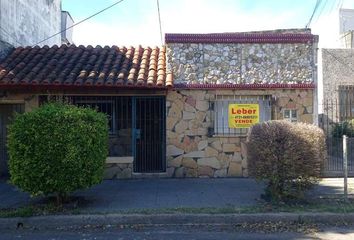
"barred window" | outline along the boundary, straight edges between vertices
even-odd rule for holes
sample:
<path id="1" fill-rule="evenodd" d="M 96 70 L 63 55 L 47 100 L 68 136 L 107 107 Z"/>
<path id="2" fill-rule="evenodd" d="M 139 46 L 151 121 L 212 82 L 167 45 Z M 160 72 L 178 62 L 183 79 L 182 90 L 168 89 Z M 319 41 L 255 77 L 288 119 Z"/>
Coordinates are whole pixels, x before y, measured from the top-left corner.
<path id="1" fill-rule="evenodd" d="M 239 136 L 246 135 L 249 128 L 229 128 L 229 104 L 258 104 L 259 108 L 259 122 L 263 122 L 266 121 L 271 120 L 271 96 L 243 96 L 217 95 L 214 105 L 214 135 L 233 136 Z"/>
<path id="2" fill-rule="evenodd" d="M 338 88 L 339 101 L 338 105 L 339 112 L 336 114 L 339 115 L 339 120 L 342 121 L 354 119 L 354 85 L 340 85 Z M 337 106 L 337 100 L 336 102 L 335 106 L 336 104 Z"/>
<path id="3" fill-rule="evenodd" d="M 284 109 L 283 112 L 283 119 L 291 122 L 297 122 L 297 110 L 293 109 Z"/>

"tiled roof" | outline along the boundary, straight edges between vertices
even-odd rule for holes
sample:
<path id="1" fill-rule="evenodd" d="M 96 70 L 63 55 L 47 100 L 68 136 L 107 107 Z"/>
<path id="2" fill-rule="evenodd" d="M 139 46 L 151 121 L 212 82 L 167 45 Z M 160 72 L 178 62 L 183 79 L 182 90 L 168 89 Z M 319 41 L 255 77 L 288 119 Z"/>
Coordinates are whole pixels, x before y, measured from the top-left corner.
<path id="1" fill-rule="evenodd" d="M 318 42 L 318 35 L 313 35 L 309 33 L 221 33 L 199 34 L 181 34 L 177 33 L 175 34 L 171 33 L 167 33 L 165 36 L 165 42 L 168 43 L 299 43 Z"/>
<path id="2" fill-rule="evenodd" d="M 137 87 L 156 88 L 173 87 L 172 74 L 166 72 L 166 47 L 145 48 L 139 47 L 120 48 L 115 46 L 109 47 L 93 46 L 87 46 L 63 45 L 59 47 L 55 45 L 52 47 L 18 47 L 6 58 L 0 64 L 0 87 L 3 88 L 7 86 L 51 86 L 66 87 L 70 86 L 77 87 L 105 87 L 109 88 L 120 87 Z"/>

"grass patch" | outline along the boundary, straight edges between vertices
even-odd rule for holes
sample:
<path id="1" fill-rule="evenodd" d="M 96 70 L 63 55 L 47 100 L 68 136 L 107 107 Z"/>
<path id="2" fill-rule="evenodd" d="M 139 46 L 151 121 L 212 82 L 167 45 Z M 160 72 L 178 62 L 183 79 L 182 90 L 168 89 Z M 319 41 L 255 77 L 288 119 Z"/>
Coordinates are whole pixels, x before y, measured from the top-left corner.
<path id="1" fill-rule="evenodd" d="M 1 209 L 0 212 L 0 217 L 4 218 L 15 217 L 27 217 L 43 215 L 48 215 L 52 214 L 57 213 L 61 210 L 53 206 L 47 205 L 42 205 L 40 206 L 36 205 L 32 205 L 30 206 L 26 206 L 18 208 Z"/>
<path id="2" fill-rule="evenodd" d="M 119 214 L 144 214 L 148 215 L 155 214 L 242 214 L 265 213 L 279 213 L 283 212 L 292 213 L 319 213 L 323 212 L 336 213 L 354 213 L 354 200 L 347 202 L 342 199 L 329 199 L 313 202 L 309 202 L 298 204 L 272 204 L 263 202 L 252 206 L 239 207 L 229 206 L 221 208 L 210 207 L 192 208 L 187 207 L 152 209 L 133 209 L 117 211 L 101 212 L 88 211 L 79 204 L 75 204 L 56 206 L 53 202 L 36 204 L 18 208 L 8 209 L 0 209 L 0 218 L 21 217 L 25 217 L 49 215 L 60 215 L 97 214 L 110 214 L 114 213 Z"/>

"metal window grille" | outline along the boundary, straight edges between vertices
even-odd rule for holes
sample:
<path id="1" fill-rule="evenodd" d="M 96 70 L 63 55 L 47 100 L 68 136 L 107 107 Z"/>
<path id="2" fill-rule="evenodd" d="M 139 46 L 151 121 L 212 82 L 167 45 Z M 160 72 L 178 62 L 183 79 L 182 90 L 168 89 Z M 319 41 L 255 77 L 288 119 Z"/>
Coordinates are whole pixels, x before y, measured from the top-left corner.
<path id="1" fill-rule="evenodd" d="M 133 156 L 132 145 L 132 98 L 123 96 L 115 97 L 117 96 L 40 96 L 40 103 L 51 101 L 60 101 L 69 103 L 78 106 L 82 106 L 94 108 L 98 111 L 106 114 L 108 118 L 109 122 L 109 156 L 119 157 L 122 156 Z"/>
<path id="2" fill-rule="evenodd" d="M 283 112 L 283 119 L 291 122 L 297 122 L 297 110 L 293 109 L 284 109 Z"/>
<path id="3" fill-rule="evenodd" d="M 341 121 L 350 119 L 354 119 L 354 105 L 351 103 L 354 103 L 354 86 L 350 85 L 346 85 L 348 86 L 339 86 L 338 90 L 339 98 L 339 120 Z"/>
<path id="4" fill-rule="evenodd" d="M 271 96 L 248 96 L 226 95 L 217 95 L 214 104 L 214 135 L 222 135 L 239 136 L 246 135 L 248 131 L 248 128 L 229 128 L 228 121 L 228 108 L 229 104 L 241 103 L 244 104 L 259 104 L 260 114 L 259 122 L 267 121 L 271 119 Z"/>

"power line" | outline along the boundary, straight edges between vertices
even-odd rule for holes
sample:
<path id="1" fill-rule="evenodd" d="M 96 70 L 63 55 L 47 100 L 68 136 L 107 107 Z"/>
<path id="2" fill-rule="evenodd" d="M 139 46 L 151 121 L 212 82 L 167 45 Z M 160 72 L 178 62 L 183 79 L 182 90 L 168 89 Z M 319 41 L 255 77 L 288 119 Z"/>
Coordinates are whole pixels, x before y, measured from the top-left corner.
<path id="1" fill-rule="evenodd" d="M 99 14 L 107 10 L 120 3 L 124 1 L 125 0 L 120 0 L 105 8 L 97 12 L 82 20 L 76 23 L 61 31 L 46 38 L 34 44 L 33 46 L 37 45 L 54 37 L 55 36 L 56 36 L 82 23 Z"/>
<path id="2" fill-rule="evenodd" d="M 157 0 L 157 8 L 158 12 L 159 24 L 160 31 L 161 45 L 163 45 L 163 40 L 162 31 L 162 27 L 160 14 L 159 1 L 160 0 Z"/>
<path id="3" fill-rule="evenodd" d="M 314 21 L 315 22 L 317 22 L 318 21 L 320 17 L 323 12 L 323 11 L 325 8 L 328 2 L 328 0 L 325 0 L 325 1 L 322 7 L 319 12 L 319 13 Z"/>
<path id="4" fill-rule="evenodd" d="M 307 28 L 309 27 L 314 16 L 318 8 L 322 1 L 323 0 L 317 0 L 311 16 L 307 24 L 306 23 L 306 28 Z"/>

